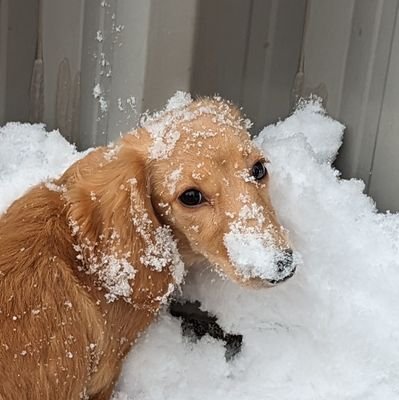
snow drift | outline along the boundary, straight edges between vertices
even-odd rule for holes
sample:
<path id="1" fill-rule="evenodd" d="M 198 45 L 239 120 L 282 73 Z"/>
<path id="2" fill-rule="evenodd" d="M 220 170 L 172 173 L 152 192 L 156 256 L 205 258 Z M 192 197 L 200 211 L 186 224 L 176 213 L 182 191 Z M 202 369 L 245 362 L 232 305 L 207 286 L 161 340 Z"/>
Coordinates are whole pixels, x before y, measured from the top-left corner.
<path id="1" fill-rule="evenodd" d="M 142 336 L 126 361 L 115 398 L 120 400 L 185 399 L 292 399 L 301 400 L 398 399 L 399 392 L 399 215 L 377 213 L 372 200 L 363 194 L 364 184 L 356 180 L 340 180 L 331 163 L 341 143 L 343 126 L 325 115 L 317 100 L 304 104 L 286 120 L 263 130 L 255 141 L 270 158 L 271 196 L 282 223 L 288 230 L 293 247 L 302 254 L 302 264 L 293 278 L 278 287 L 260 290 L 247 289 L 222 279 L 208 268 L 191 272 L 187 277 L 182 296 L 186 299 L 201 300 L 202 308 L 218 316 L 218 322 L 225 331 L 244 335 L 242 351 L 231 360 L 226 362 L 224 344 L 207 336 L 198 341 L 182 336 L 180 322 L 164 310 L 155 324 Z M 9 124 L 0 129 L 0 213 L 29 187 L 39 181 L 59 174 L 71 163 L 81 156 L 55 132 L 47 134 L 41 125 Z"/>

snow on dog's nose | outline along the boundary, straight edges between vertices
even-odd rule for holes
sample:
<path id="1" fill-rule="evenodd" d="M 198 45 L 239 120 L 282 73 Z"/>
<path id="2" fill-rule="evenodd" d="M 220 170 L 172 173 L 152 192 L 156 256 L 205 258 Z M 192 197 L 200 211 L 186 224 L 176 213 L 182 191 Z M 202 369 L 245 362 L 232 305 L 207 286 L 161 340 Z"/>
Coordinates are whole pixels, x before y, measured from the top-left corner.
<path id="1" fill-rule="evenodd" d="M 260 280 L 268 284 L 274 285 L 284 281 L 291 277 L 294 273 L 299 262 L 299 256 L 289 248 L 280 248 L 276 240 L 277 235 L 275 231 L 276 227 L 271 224 L 267 224 L 263 208 L 255 204 L 245 204 L 242 208 L 237 218 L 229 225 L 230 231 L 224 235 L 224 242 L 230 261 L 234 267 L 236 275 L 241 279 L 245 281 Z"/>
<path id="2" fill-rule="evenodd" d="M 235 232 L 230 232 L 225 235 L 224 241 L 231 262 L 234 266 L 237 274 L 244 280 L 259 279 L 264 280 L 273 285 L 284 281 L 291 277 L 294 273 L 299 260 L 297 255 L 291 249 L 281 250 L 273 243 L 271 236 L 268 232 L 263 233 L 249 232 L 245 233 Z"/>

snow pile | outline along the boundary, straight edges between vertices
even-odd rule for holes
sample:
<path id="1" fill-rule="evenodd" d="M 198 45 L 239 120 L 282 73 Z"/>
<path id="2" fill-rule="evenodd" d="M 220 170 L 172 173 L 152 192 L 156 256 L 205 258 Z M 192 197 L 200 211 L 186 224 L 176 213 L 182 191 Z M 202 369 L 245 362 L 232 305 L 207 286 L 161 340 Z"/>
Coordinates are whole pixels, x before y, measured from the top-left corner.
<path id="1" fill-rule="evenodd" d="M 214 314 L 225 331 L 243 335 L 243 350 L 230 361 L 226 361 L 224 343 L 206 336 L 197 342 L 182 336 L 180 322 L 165 310 L 160 317 L 140 339 L 127 360 L 118 387 L 117 399 L 154 400 L 222 399 L 369 400 L 381 399 L 390 400 L 399 398 L 399 221 L 398 215 L 376 213 L 372 200 L 363 194 L 364 183 L 354 180 L 338 180 L 337 173 L 330 164 L 341 142 L 343 126 L 325 116 L 317 102 L 312 102 L 276 126 L 267 127 L 256 140 L 270 159 L 271 196 L 281 222 L 288 230 L 293 247 L 301 253 L 304 263 L 290 280 L 272 289 L 252 290 L 224 280 L 207 268 L 188 274 L 182 297 L 193 300 L 200 300 L 204 309 Z M 71 163 L 81 156 L 56 133 L 46 134 L 42 126 L 10 124 L 0 129 L 0 210 L 4 210 L 13 199 L 21 195 L 30 185 L 59 174 Z"/>
<path id="2" fill-rule="evenodd" d="M 317 103 L 312 102 L 281 123 L 263 130 L 256 141 L 270 158 L 271 192 L 273 203 L 283 224 L 289 231 L 292 244 L 302 254 L 303 264 L 290 280 L 272 289 L 254 290 L 223 280 L 208 269 L 191 273 L 186 279 L 183 296 L 188 299 L 201 301 L 203 309 L 218 316 L 218 322 L 226 332 L 243 334 L 243 351 L 227 363 L 223 343 L 207 336 L 195 342 L 181 335 L 180 322 L 165 311 L 129 354 L 119 386 L 120 391 L 129 399 L 141 400 L 170 399 L 178 400 L 199 399 L 362 400 L 399 399 L 399 215 L 377 214 L 371 199 L 363 194 L 364 184 L 356 180 L 337 180 L 338 173 L 330 165 L 341 142 L 343 126 L 325 116 Z"/>
<path id="3" fill-rule="evenodd" d="M 82 157 L 87 153 L 78 153 L 73 145 L 69 144 L 57 131 L 46 133 L 43 124 L 34 124 L 9 123 L 3 127 L 0 127 L 0 214 L 8 207 L 13 200 L 19 197 L 25 192 L 27 188 L 40 182 L 59 175 L 74 162 Z"/>
<path id="4" fill-rule="evenodd" d="M 306 139 L 313 151 L 313 155 L 321 162 L 325 161 L 330 163 L 334 159 L 342 142 L 342 133 L 344 126 L 326 115 L 320 99 L 313 98 L 307 101 L 303 100 L 299 103 L 297 110 L 287 119 L 274 125 L 267 127 L 267 136 L 269 140 L 276 139 L 291 138 L 299 133 L 303 133 L 306 137 Z M 321 126 L 323 131 L 321 135 L 320 130 Z"/>

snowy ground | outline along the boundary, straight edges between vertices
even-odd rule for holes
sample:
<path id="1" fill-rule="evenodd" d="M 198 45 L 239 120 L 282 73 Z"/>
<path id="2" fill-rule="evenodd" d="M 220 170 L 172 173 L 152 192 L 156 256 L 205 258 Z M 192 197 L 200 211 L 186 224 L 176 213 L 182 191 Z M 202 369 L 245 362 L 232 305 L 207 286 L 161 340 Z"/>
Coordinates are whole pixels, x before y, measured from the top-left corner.
<path id="1" fill-rule="evenodd" d="M 266 290 L 250 290 L 222 280 L 209 269 L 189 274 L 183 289 L 185 298 L 202 301 L 203 308 L 218 316 L 218 323 L 227 331 L 244 335 L 242 352 L 229 362 L 225 361 L 223 344 L 207 336 L 195 343 L 181 335 L 180 322 L 164 311 L 132 351 L 126 363 L 118 387 L 117 400 L 133 399 L 137 400 L 168 399 L 178 400 L 205 399 L 354 400 L 399 399 L 399 215 L 377 213 L 371 199 L 363 194 L 364 183 L 354 180 L 340 180 L 330 164 L 340 145 L 343 126 L 323 115 L 317 103 L 311 103 L 278 125 L 265 128 L 256 140 L 271 160 L 272 199 L 283 224 L 289 229 L 292 244 L 302 254 L 303 265 L 292 279 L 280 286 Z M 81 156 L 56 133 L 47 134 L 42 126 L 9 124 L 0 129 L 0 213 L 27 188 L 41 180 L 59 174 L 71 163 Z"/>

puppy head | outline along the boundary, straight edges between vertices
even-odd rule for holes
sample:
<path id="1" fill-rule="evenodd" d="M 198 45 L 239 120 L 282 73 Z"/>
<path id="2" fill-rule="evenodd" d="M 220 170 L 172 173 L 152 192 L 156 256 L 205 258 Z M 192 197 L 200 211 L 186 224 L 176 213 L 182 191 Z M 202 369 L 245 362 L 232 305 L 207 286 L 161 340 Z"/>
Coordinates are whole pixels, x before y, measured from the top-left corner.
<path id="1" fill-rule="evenodd" d="M 127 138 L 131 146 L 145 145 L 149 159 L 147 167 L 148 181 L 152 205 L 161 223 L 170 226 L 178 241 L 179 249 L 187 265 L 206 259 L 216 266 L 219 271 L 235 281 L 252 286 L 270 286 L 283 281 L 293 275 L 296 268 L 284 228 L 279 224 L 268 194 L 269 177 L 267 169 L 268 161 L 252 142 L 244 120 L 237 109 L 218 99 L 206 99 L 188 103 L 183 107 L 165 112 L 144 123 L 144 128 Z"/>

